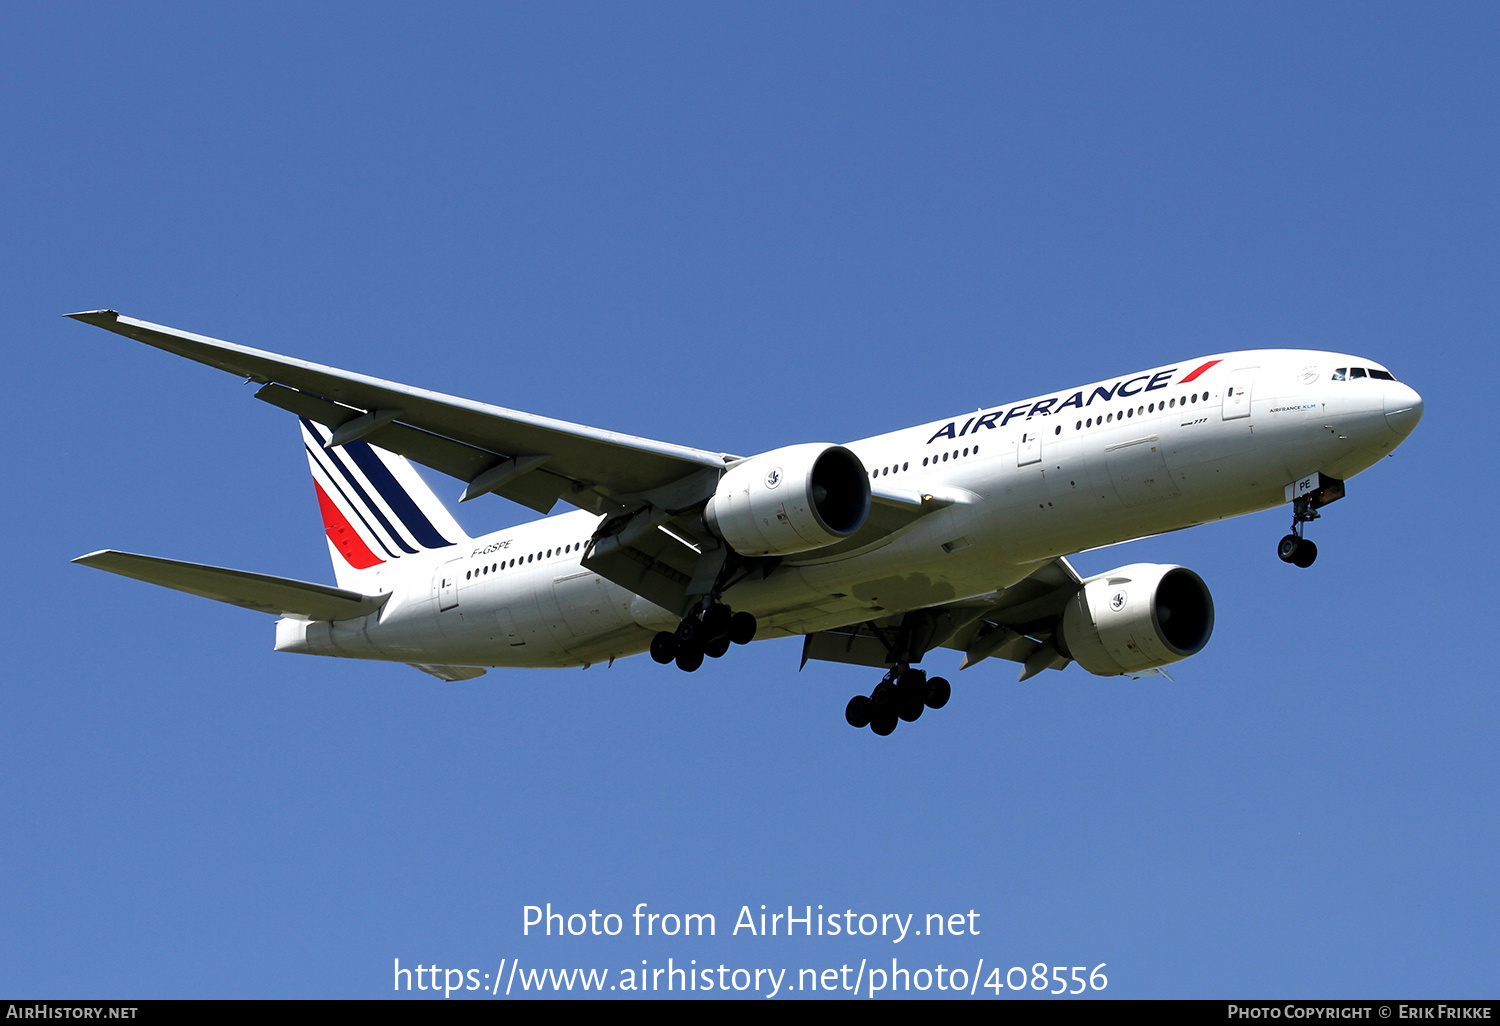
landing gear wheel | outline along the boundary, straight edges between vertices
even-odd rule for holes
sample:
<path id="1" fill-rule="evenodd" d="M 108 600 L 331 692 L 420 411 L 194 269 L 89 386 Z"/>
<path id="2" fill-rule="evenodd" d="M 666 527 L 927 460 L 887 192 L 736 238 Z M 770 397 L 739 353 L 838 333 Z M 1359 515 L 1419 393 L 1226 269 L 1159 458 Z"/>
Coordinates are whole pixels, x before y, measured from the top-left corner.
<path id="1" fill-rule="evenodd" d="M 951 686 L 945 678 L 938 677 L 928 679 L 929 691 L 926 700 L 926 705 L 935 710 L 943 708 L 951 696 Z"/>
<path id="2" fill-rule="evenodd" d="M 728 650 L 730 643 L 730 639 L 726 636 L 721 636 L 704 646 L 704 654 L 715 659 L 722 657 Z"/>
<path id="3" fill-rule="evenodd" d="M 1291 562 L 1300 568 L 1306 568 L 1311 566 L 1317 557 L 1317 546 L 1309 540 L 1303 538 Z"/>
<path id="4" fill-rule="evenodd" d="M 671 632 L 662 631 L 657 633 L 653 638 L 650 648 L 651 657 L 659 664 L 665 664 L 670 663 L 676 658 L 679 648 L 677 637 Z"/>
<path id="5" fill-rule="evenodd" d="M 869 723 L 870 728 L 876 735 L 887 736 L 895 730 L 898 722 L 897 715 L 893 712 L 881 711 L 876 713 Z"/>
<path id="6" fill-rule="evenodd" d="M 733 614 L 729 623 L 729 638 L 733 643 L 742 645 L 747 644 L 753 639 L 758 627 L 756 618 L 750 613 L 741 611 Z"/>
<path id="7" fill-rule="evenodd" d="M 897 679 L 897 690 L 896 705 L 899 717 L 909 722 L 913 722 L 921 716 L 928 692 L 928 684 L 925 672 L 918 670 L 908 669 L 901 672 Z"/>
<path id="8" fill-rule="evenodd" d="M 1278 544 L 1277 555 L 1284 563 L 1295 563 L 1299 550 L 1304 543 L 1303 539 L 1295 534 L 1288 534 L 1282 538 Z"/>
<path id="9" fill-rule="evenodd" d="M 680 623 L 676 631 L 676 636 L 680 644 L 684 646 L 692 646 L 700 643 L 705 634 L 701 621 L 694 617 L 686 617 Z"/>
<path id="10" fill-rule="evenodd" d="M 873 703 L 879 709 L 894 709 L 898 701 L 898 697 L 895 685 L 888 680 L 884 680 L 877 685 L 870 696 Z"/>
<path id="11" fill-rule="evenodd" d="M 714 603 L 704 612 L 702 618 L 702 627 L 705 639 L 716 639 L 722 636 L 727 636 L 731 621 L 731 612 L 728 606 L 721 603 Z"/>
<path id="12" fill-rule="evenodd" d="M 853 728 L 860 729 L 871 724 L 874 707 L 872 701 L 867 696 L 857 695 L 849 701 L 846 707 L 846 720 Z"/>
<path id="13" fill-rule="evenodd" d="M 677 667 L 686 672 L 694 672 L 702 665 L 705 653 L 702 649 L 692 645 L 682 644 L 679 648 L 676 657 Z"/>

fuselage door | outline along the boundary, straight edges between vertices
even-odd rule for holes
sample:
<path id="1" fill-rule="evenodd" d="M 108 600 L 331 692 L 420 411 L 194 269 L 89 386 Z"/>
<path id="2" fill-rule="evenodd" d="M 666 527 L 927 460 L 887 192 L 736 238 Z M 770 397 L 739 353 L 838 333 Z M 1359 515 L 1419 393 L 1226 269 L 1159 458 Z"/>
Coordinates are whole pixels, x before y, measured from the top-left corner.
<path id="1" fill-rule="evenodd" d="M 1040 432 L 1029 429 L 1023 433 L 1018 442 L 1017 458 L 1019 467 L 1038 463 L 1041 458 Z"/>
<path id="2" fill-rule="evenodd" d="M 437 574 L 437 585 L 440 611 L 455 608 L 458 604 L 457 582 L 459 570 L 459 564 L 464 560 L 453 560 L 439 567 Z"/>
<path id="3" fill-rule="evenodd" d="M 1226 421 L 1250 416 L 1253 380 L 1259 368 L 1243 368 L 1234 371 L 1229 377 L 1223 398 L 1222 419 Z"/>

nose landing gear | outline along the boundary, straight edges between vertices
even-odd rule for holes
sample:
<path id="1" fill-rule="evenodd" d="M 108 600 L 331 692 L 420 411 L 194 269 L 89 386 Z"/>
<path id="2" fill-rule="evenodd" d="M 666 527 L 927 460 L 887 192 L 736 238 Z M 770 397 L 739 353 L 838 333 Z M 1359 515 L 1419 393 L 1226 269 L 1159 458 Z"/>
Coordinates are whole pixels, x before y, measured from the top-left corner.
<path id="1" fill-rule="evenodd" d="M 1346 493 L 1344 481 L 1319 472 L 1288 485 L 1286 491 L 1293 504 L 1293 522 L 1291 532 L 1278 542 L 1278 556 L 1282 561 L 1304 568 L 1311 566 L 1317 555 L 1317 545 L 1304 537 L 1305 524 L 1320 518 L 1319 508 L 1344 497 Z"/>
<path id="2" fill-rule="evenodd" d="M 877 736 L 891 735 L 900 720 L 915 722 L 926 708 L 941 709 L 951 697 L 951 686 L 946 679 L 939 677 L 928 678 L 925 672 L 905 666 L 899 666 L 887 673 L 869 696 L 858 695 L 851 699 L 846 708 L 846 721 L 858 730 L 868 726 Z"/>
<path id="3" fill-rule="evenodd" d="M 1294 499 L 1294 515 L 1291 533 L 1284 536 L 1278 543 L 1277 554 L 1282 561 L 1303 568 L 1311 567 L 1317 556 L 1317 545 L 1304 537 L 1304 524 L 1321 517 L 1308 495 Z"/>

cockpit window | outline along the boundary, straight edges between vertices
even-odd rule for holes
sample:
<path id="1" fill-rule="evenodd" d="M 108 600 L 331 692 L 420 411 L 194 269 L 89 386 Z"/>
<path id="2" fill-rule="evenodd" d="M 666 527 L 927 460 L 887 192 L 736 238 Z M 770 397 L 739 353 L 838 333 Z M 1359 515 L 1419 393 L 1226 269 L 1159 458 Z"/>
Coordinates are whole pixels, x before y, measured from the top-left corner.
<path id="1" fill-rule="evenodd" d="M 1370 378 L 1381 380 L 1394 381 L 1396 380 L 1390 372 L 1373 368 L 1369 370 Z"/>
<path id="2" fill-rule="evenodd" d="M 1347 368 L 1338 368 L 1333 372 L 1332 380 L 1337 381 L 1342 381 L 1346 380 L 1347 374 Z"/>
<path id="3" fill-rule="evenodd" d="M 1366 377 L 1366 372 L 1365 368 L 1356 367 L 1351 369 L 1350 379 L 1357 379 Z"/>

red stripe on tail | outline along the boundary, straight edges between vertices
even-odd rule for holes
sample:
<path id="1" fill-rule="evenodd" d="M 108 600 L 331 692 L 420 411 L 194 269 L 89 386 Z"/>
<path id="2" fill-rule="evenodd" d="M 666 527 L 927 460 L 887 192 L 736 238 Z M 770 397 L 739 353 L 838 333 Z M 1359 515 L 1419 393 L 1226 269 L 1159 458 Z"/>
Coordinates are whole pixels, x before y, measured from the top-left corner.
<path id="1" fill-rule="evenodd" d="M 385 562 L 372 552 L 337 507 L 326 494 L 319 483 L 313 480 L 327 536 L 336 549 L 354 569 L 363 569 Z"/>

